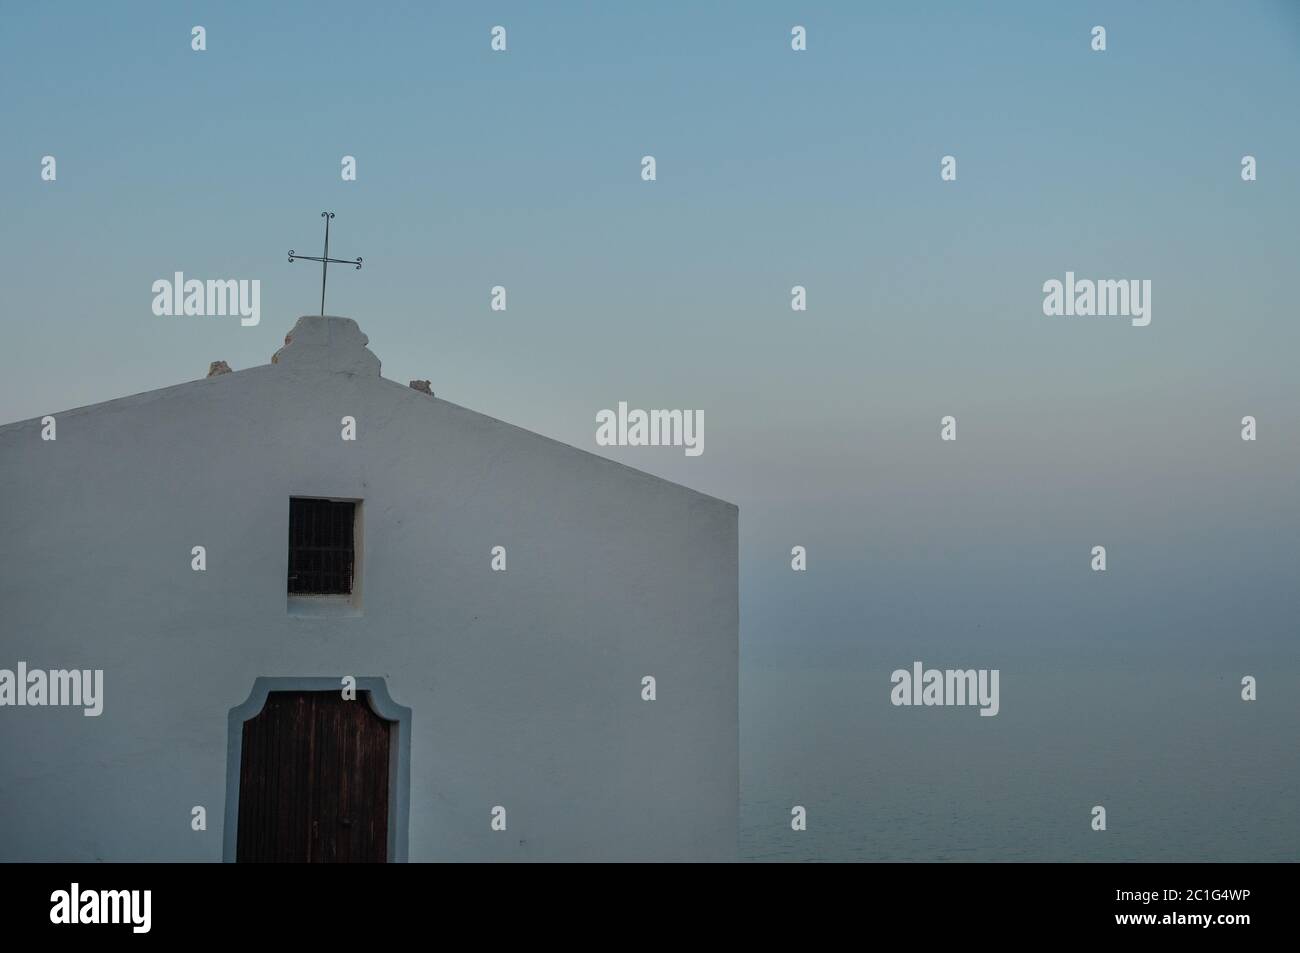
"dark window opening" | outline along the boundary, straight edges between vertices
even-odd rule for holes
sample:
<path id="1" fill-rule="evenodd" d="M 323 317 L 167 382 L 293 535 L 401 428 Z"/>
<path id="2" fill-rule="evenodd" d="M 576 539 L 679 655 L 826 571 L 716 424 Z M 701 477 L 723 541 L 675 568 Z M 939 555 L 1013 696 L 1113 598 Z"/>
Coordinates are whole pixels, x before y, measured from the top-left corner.
<path id="1" fill-rule="evenodd" d="M 356 514 L 356 502 L 303 498 L 290 498 L 288 581 L 288 594 L 352 594 L 355 562 L 354 531 Z"/>

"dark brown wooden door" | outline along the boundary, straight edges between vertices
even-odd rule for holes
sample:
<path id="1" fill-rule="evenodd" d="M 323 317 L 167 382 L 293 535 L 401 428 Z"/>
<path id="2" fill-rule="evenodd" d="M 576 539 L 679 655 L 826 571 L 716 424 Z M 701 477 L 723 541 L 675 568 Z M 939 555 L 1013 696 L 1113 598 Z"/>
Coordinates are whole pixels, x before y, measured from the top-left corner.
<path id="1" fill-rule="evenodd" d="M 243 725 L 237 842 L 238 862 L 383 862 L 387 861 L 389 765 L 392 724 L 372 712 L 365 692 L 358 692 L 356 700 L 344 700 L 338 691 L 319 692 L 271 692 L 262 711 Z"/>

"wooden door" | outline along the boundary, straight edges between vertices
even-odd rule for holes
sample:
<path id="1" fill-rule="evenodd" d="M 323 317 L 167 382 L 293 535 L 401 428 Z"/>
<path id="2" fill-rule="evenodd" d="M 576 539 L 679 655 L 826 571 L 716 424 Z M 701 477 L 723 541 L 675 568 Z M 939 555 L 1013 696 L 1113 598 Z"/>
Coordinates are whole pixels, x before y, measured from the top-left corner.
<path id="1" fill-rule="evenodd" d="M 237 842 L 238 862 L 383 862 L 387 860 L 390 751 L 393 725 L 370 710 L 367 692 L 358 692 L 356 700 L 343 700 L 340 691 L 308 692 L 271 692 L 261 713 L 243 724 Z"/>

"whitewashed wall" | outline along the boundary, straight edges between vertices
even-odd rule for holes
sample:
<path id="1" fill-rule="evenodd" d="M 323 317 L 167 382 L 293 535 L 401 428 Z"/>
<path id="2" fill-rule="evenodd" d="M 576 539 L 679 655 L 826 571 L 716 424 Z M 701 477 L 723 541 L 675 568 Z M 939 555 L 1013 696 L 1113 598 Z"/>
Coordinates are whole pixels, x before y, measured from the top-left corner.
<path id="1" fill-rule="evenodd" d="M 104 668 L 104 714 L 88 719 L 77 709 L 0 707 L 0 860 L 221 860 L 226 789 L 227 712 L 247 699 L 257 676 L 378 676 L 396 702 L 412 709 L 409 856 L 412 861 L 490 859 L 729 859 L 735 857 L 738 789 L 738 685 L 737 508 L 382 379 L 352 321 L 306 318 L 276 363 L 56 415 L 57 441 L 41 441 L 39 419 L 0 427 L 0 668 Z M 356 618 L 303 618 L 286 612 L 287 522 L 293 494 L 364 499 L 363 612 Z M 508 572 L 489 571 L 493 545 L 507 547 Z M 490 831 L 490 809 L 507 807 L 508 831 Z M 358 441 L 339 439 L 343 415 L 357 418 Z M 207 807 L 208 831 L 190 830 L 194 805 Z M 641 677 L 656 676 L 658 700 L 641 700 Z M 194 545 L 207 549 L 207 572 L 190 570 Z"/>

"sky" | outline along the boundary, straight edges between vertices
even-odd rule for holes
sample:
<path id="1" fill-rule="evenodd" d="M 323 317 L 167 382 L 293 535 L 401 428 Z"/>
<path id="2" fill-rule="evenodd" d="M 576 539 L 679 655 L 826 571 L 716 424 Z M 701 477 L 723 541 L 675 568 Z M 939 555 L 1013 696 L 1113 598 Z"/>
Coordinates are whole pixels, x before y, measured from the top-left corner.
<path id="1" fill-rule="evenodd" d="M 357 319 L 391 380 L 430 379 L 437 396 L 739 504 L 743 648 L 746 665 L 862 665 L 948 654 L 952 662 L 995 667 L 1002 652 L 1047 664 L 1295 664 L 1300 464 L 1295 222 L 1300 219 L 1300 3 L 1218 3 L 293 3 L 12 5 L 0 26 L 0 86 L 4 91 L 0 422 L 16 421 L 202 377 L 214 359 L 238 369 L 266 363 L 298 316 L 318 311 L 320 270 L 285 253 L 319 254 L 322 209 L 335 210 L 330 252 L 365 265 L 331 270 L 327 312 Z M 1044 316 L 1042 283 L 1066 274 L 1152 281 L 1152 323 Z M 261 321 L 153 315 L 151 283 L 173 275 L 261 280 Z M 703 410 L 705 449 L 596 447 L 595 414 L 618 405 Z M 1089 550 L 1107 544 L 1108 573 L 1089 572 Z M 809 571 L 790 572 L 790 546 L 808 547 Z M 958 441 L 940 442 L 939 419 L 957 417 Z M 506 26 L 508 52 L 490 50 L 491 27 Z M 940 181 L 941 156 L 957 158 L 957 181 Z M 807 27 L 807 51 L 790 50 L 792 25 Z M 790 310 L 793 285 L 807 287 L 808 311 Z M 1239 439 L 1245 414 L 1258 418 L 1257 442 Z M 507 311 L 489 309 L 492 286 L 507 287 Z M 1259 180 L 1242 182 L 1240 160 L 1255 155 Z M 641 181 L 641 156 L 656 157 L 657 181 Z M 41 181 L 42 156 L 57 158 L 57 181 Z M 356 156 L 357 181 L 341 180 L 342 156 Z M 1089 48 L 1096 24 L 1108 30 L 1105 53 Z M 191 26 L 206 28 L 207 50 L 191 50 Z"/>

